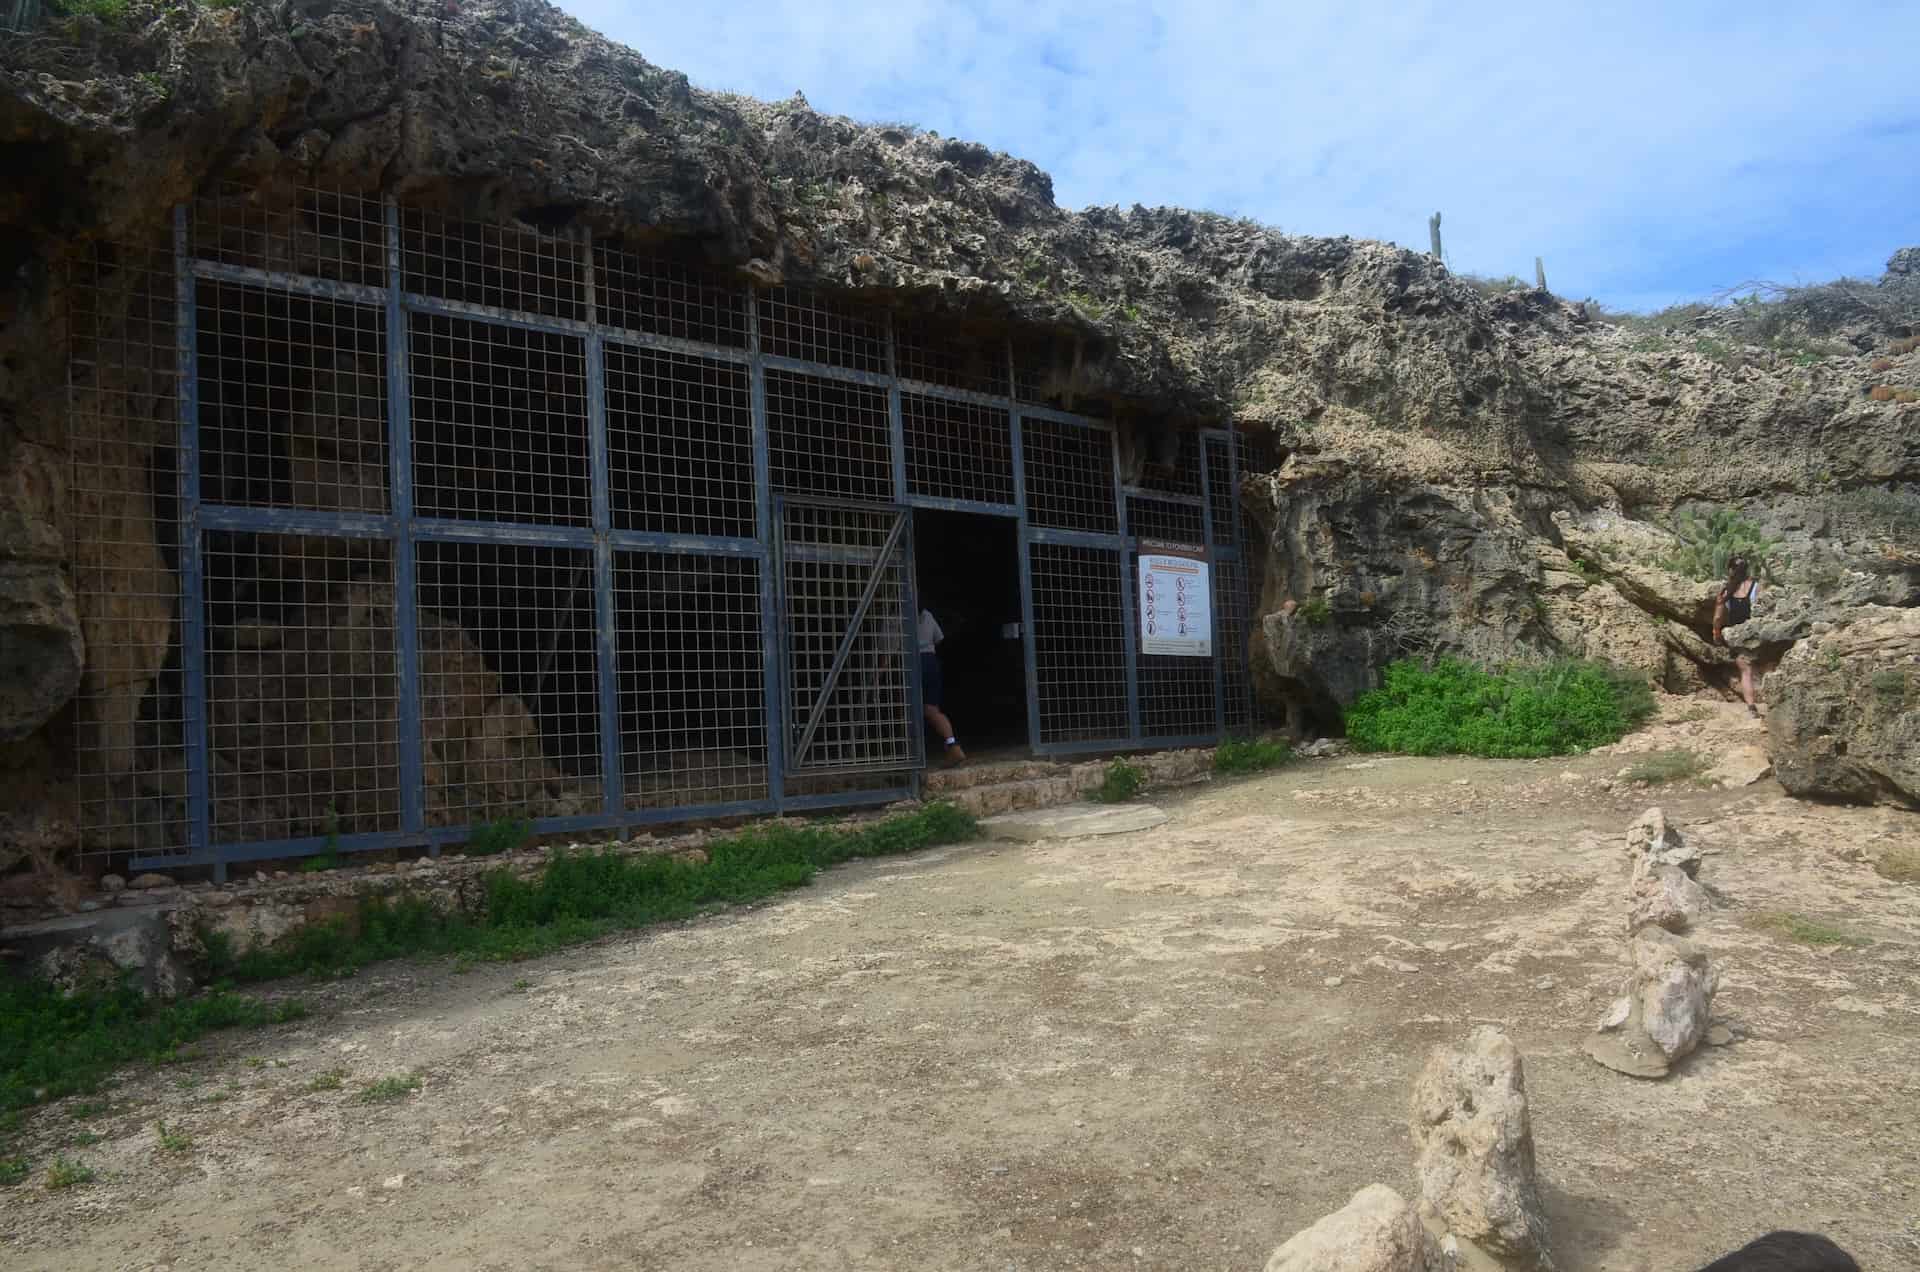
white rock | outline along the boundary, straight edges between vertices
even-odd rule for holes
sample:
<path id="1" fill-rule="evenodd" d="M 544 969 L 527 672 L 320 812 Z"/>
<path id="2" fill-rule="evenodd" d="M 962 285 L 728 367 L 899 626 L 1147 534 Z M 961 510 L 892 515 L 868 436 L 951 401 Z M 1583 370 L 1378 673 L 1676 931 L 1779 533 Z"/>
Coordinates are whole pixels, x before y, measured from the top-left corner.
<path id="1" fill-rule="evenodd" d="M 1638 933 L 1632 945 L 1641 1027 L 1672 1063 L 1695 1050 L 1707 1033 L 1712 999 L 1718 983 L 1717 973 L 1709 966 L 1706 955 L 1691 944 L 1656 928 Z"/>
<path id="2" fill-rule="evenodd" d="M 1411 1129 L 1417 1154 L 1416 1173 L 1420 1181 L 1419 1213 L 1433 1227 L 1489 1252 L 1513 1268 L 1549 1272 L 1553 1267 L 1545 1208 L 1539 1193 L 1522 1058 L 1512 1042 L 1495 1027 L 1478 1028 L 1464 1049 L 1436 1048 L 1413 1087 Z"/>
<path id="3" fill-rule="evenodd" d="M 1711 899 L 1704 888 L 1677 866 L 1662 864 L 1636 872 L 1629 889 L 1629 910 L 1625 928 L 1630 935 L 1646 927 L 1658 927 L 1674 933 L 1685 932 L 1701 914 L 1711 907 Z"/>
<path id="4" fill-rule="evenodd" d="M 1446 1265 L 1435 1240 L 1426 1230 L 1412 1208 L 1396 1191 L 1384 1185 L 1374 1183 L 1358 1192 L 1346 1206 L 1305 1229 L 1274 1251 L 1266 1265 L 1266 1272 L 1442 1272 Z"/>
<path id="5" fill-rule="evenodd" d="M 402 1173 L 385 1178 L 382 1183 L 383 1188 L 390 1191 L 396 1191 L 402 1189 L 406 1182 L 406 1175 Z"/>
<path id="6" fill-rule="evenodd" d="M 1660 865 L 1677 866 L 1690 877 L 1697 876 L 1701 855 L 1698 849 L 1688 846 L 1676 827 L 1669 824 L 1662 809 L 1650 808 L 1627 830 L 1626 849 L 1633 864 L 1636 877 L 1644 870 Z"/>
<path id="7" fill-rule="evenodd" d="M 110 874 L 103 877 L 100 881 L 100 891 L 110 894 L 121 892 L 127 887 L 127 880 L 122 876 L 115 874 Z"/>

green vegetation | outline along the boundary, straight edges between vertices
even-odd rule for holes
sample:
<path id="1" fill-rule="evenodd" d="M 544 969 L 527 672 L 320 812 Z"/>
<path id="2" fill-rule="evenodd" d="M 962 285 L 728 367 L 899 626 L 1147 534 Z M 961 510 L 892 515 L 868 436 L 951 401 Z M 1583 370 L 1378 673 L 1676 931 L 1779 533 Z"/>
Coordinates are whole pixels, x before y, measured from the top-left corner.
<path id="1" fill-rule="evenodd" d="M 556 855 L 532 880 L 495 870 L 485 877 L 483 902 L 475 914 L 443 914 L 419 898 L 369 899 L 350 920 L 305 928 L 277 947 L 235 955 L 230 942 L 202 932 L 207 974 L 224 985 L 300 974 L 343 975 L 379 960 L 414 955 L 453 955 L 470 962 L 530 957 L 618 931 L 752 901 L 809 883 L 819 870 L 851 859 L 899 854 L 975 837 L 978 824 L 951 804 L 934 804 L 910 814 L 845 828 L 777 823 L 754 827 L 708 845 L 704 862 L 606 852 Z M 95 1089 L 118 1065 L 141 1060 L 169 1063 L 191 1058 L 186 1045 L 215 1029 L 285 1022 L 306 1014 L 300 1003 L 269 1004 L 222 989 L 169 1004 L 150 1001 L 128 986 L 68 998 L 44 983 L 11 981 L 0 985 L 0 1112 Z M 336 1090 L 345 1074 L 337 1070 L 314 1079 L 309 1090 Z"/>
<path id="2" fill-rule="evenodd" d="M 1888 668 L 1876 672 L 1871 679 L 1871 685 L 1875 694 L 1883 700 L 1898 703 L 1904 701 L 1908 693 L 1908 683 L 1906 673 L 1896 669 Z"/>
<path id="3" fill-rule="evenodd" d="M 0 1110 L 16 1109 L 72 1094 L 92 1092 L 117 1066 L 135 1060 L 163 1061 L 181 1058 L 181 1047 L 216 1029 L 285 1022 L 305 1015 L 300 1003 L 270 1004 L 222 990 L 168 1004 L 149 1000 L 129 985 L 67 997 L 45 983 L 11 980 L 0 986 Z"/>
<path id="4" fill-rule="evenodd" d="M 321 1073 L 309 1081 L 305 1090 L 311 1093 L 322 1093 L 340 1089 L 347 1074 L 346 1069 L 334 1068 Z"/>
<path id="5" fill-rule="evenodd" d="M 90 1167 L 63 1157 L 56 1158 L 48 1168 L 46 1176 L 46 1187 L 50 1190 L 61 1190 L 91 1183 L 96 1179 L 96 1172 Z"/>
<path id="6" fill-rule="evenodd" d="M 0 1186 L 13 1186 L 23 1182 L 30 1176 L 30 1166 L 26 1159 L 19 1157 L 0 1158 Z"/>
<path id="7" fill-rule="evenodd" d="M 1323 626 L 1331 621 L 1332 613 L 1330 605 L 1324 598 L 1315 597 L 1299 605 L 1296 612 L 1299 618 L 1309 626 Z"/>
<path id="8" fill-rule="evenodd" d="M 215 975 L 246 983 L 302 974 L 338 977 L 384 959 L 423 955 L 452 956 L 471 963 L 528 958 L 619 931 L 753 901 L 809 883 L 819 870 L 851 859 L 895 855 L 972 838 L 978 832 L 974 818 L 952 805 L 937 803 L 909 814 L 847 828 L 770 823 L 707 844 L 705 862 L 603 852 L 558 853 L 530 880 L 499 869 L 483 878 L 481 904 L 473 914 L 443 913 L 419 898 L 367 899 L 350 919 L 304 928 L 273 948 L 236 956 L 222 942 L 205 942 Z"/>
<path id="9" fill-rule="evenodd" d="M 314 873 L 337 869 L 342 863 L 339 845 L 339 818 L 336 805 L 330 801 L 326 808 L 325 827 L 325 842 L 322 851 L 302 862 L 300 868 L 303 872 Z"/>
<path id="10" fill-rule="evenodd" d="M 1870 939 L 1821 921 L 1782 911 L 1769 911 L 1755 914 L 1744 920 L 1744 925 L 1754 930 L 1768 933 L 1809 946 L 1862 948 L 1872 943 Z"/>
<path id="11" fill-rule="evenodd" d="M 186 1152 L 192 1148 L 192 1139 L 184 1133 L 168 1127 L 164 1121 L 156 1121 L 157 1144 L 165 1151 L 175 1153 Z"/>
<path id="12" fill-rule="evenodd" d="M 1706 772 L 1709 766 L 1706 757 L 1690 749 L 1674 749 L 1650 754 L 1629 767 L 1627 780 L 1640 785 L 1657 785 L 1698 778 Z"/>
<path id="13" fill-rule="evenodd" d="M 1284 764 L 1292 758 L 1291 749 L 1285 742 L 1265 739 L 1229 739 L 1221 743 L 1215 750 L 1213 766 L 1215 772 L 1223 774 L 1242 774 L 1267 770 Z"/>
<path id="14" fill-rule="evenodd" d="M 1490 757 L 1536 757 L 1580 752 L 1616 741 L 1653 712 L 1652 690 L 1639 678 L 1599 664 L 1573 661 L 1514 666 L 1497 673 L 1450 659 L 1427 665 L 1408 658 L 1386 668 L 1381 687 L 1361 696 L 1346 713 L 1347 736 L 1362 751 L 1396 751 L 1415 755 L 1466 754 Z"/>
<path id="15" fill-rule="evenodd" d="M 48 0 L 46 10 L 52 16 L 75 17 L 90 17 L 105 23 L 118 23 L 126 18 L 131 7 L 130 0 Z"/>
<path id="16" fill-rule="evenodd" d="M 1513 274 L 1499 277 L 1484 276 L 1469 274 L 1454 275 L 1483 296 L 1490 298 L 1512 291 L 1532 291 L 1535 285 Z"/>
<path id="17" fill-rule="evenodd" d="M 364 1087 L 357 1098 L 362 1103 L 377 1103 L 397 1101 L 419 1090 L 421 1085 L 421 1080 L 417 1073 L 385 1077 Z"/>
<path id="18" fill-rule="evenodd" d="M 1575 557 L 1570 560 L 1572 571 L 1589 587 L 1598 585 L 1605 581 L 1605 576 L 1597 566 L 1581 558 Z"/>
<path id="19" fill-rule="evenodd" d="M 1089 796 L 1096 801 L 1106 803 L 1126 802 L 1134 798 L 1146 785 L 1147 775 L 1144 769 L 1122 758 L 1114 758 L 1105 769 L 1102 784 Z"/>
<path id="20" fill-rule="evenodd" d="M 1765 536 L 1757 525 L 1733 510 L 1715 509 L 1705 519 L 1687 511 L 1676 516 L 1674 530 L 1681 542 L 1660 564 L 1681 576 L 1702 580 L 1725 580 L 1731 557 L 1745 555 L 1754 575 L 1770 580 L 1774 578 L 1770 558 L 1778 551 L 1779 541 Z"/>
<path id="21" fill-rule="evenodd" d="M 531 836 L 531 822 L 521 818 L 506 818 L 483 823 L 473 828 L 463 851 L 470 856 L 488 856 L 512 851 L 523 845 Z"/>

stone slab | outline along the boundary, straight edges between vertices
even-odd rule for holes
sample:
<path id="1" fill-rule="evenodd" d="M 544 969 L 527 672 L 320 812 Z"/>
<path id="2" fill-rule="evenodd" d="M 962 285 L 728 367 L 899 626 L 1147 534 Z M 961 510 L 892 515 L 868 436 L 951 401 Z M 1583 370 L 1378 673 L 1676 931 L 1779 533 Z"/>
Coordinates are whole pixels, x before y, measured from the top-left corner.
<path id="1" fill-rule="evenodd" d="M 981 824 L 990 838 L 1002 840 L 1033 841 L 1117 834 L 1149 829 L 1164 824 L 1169 818 L 1163 810 L 1148 804 L 1107 805 L 1076 803 L 1051 808 L 1009 813 L 986 818 Z"/>

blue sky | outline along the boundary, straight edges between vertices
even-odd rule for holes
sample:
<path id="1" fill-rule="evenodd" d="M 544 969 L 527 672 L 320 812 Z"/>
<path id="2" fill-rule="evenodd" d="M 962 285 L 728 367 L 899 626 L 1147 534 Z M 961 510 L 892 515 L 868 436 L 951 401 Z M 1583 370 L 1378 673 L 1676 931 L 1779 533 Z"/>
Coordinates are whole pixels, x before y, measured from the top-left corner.
<path id="1" fill-rule="evenodd" d="M 1172 204 L 1248 216 L 1291 232 L 1380 238 L 1425 249 L 1428 213 L 1440 209 L 1449 263 L 1471 273 L 1528 275 L 1540 254 L 1555 292 L 1637 309 L 1698 297 L 1745 280 L 1814 281 L 1845 273 L 1876 278 L 1894 248 L 1920 242 L 1920 3 L 1915 0 L 1710 3 L 1429 3 L 1124 0 L 1078 5 L 1029 0 L 725 0 L 718 4 L 566 0 L 570 13 L 701 86 L 778 99 L 800 89 L 816 109 L 868 121 L 905 121 L 1031 159 L 1052 174 L 1062 206 Z"/>

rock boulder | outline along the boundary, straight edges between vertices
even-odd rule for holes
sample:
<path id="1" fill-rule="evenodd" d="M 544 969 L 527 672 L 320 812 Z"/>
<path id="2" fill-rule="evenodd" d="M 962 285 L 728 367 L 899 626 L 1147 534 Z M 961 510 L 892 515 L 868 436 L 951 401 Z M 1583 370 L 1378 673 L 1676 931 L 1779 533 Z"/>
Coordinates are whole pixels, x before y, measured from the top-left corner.
<path id="1" fill-rule="evenodd" d="M 1920 610 L 1870 606 L 1854 611 L 1843 626 L 1825 626 L 1791 650 L 1764 682 L 1764 695 L 1770 706 L 1766 726 L 1776 777 L 1790 794 L 1920 808 Z"/>
<path id="2" fill-rule="evenodd" d="M 1327 1216 L 1288 1240 L 1270 1256 L 1264 1272 L 1441 1272 L 1445 1266 L 1440 1249 L 1415 1212 L 1399 1194 L 1385 1185 L 1373 1184 L 1359 1191 L 1345 1207 Z"/>
<path id="3" fill-rule="evenodd" d="M 1411 1124 L 1420 1183 L 1420 1215 L 1430 1225 L 1515 1267 L 1548 1272 L 1553 1266 L 1546 1213 L 1539 1193 L 1522 1058 L 1510 1039 L 1494 1028 L 1480 1028 L 1462 1050 L 1435 1049 L 1413 1090 Z"/>
<path id="4" fill-rule="evenodd" d="M 1647 927 L 1634 934 L 1630 952 L 1632 967 L 1621 994 L 1584 1047 L 1593 1060 L 1631 1076 L 1655 1078 L 1665 1076 L 1674 1064 L 1696 1049 L 1707 1036 L 1713 997 L 1718 985 L 1718 972 L 1710 966 L 1706 954 L 1688 942 L 1657 927 Z"/>

